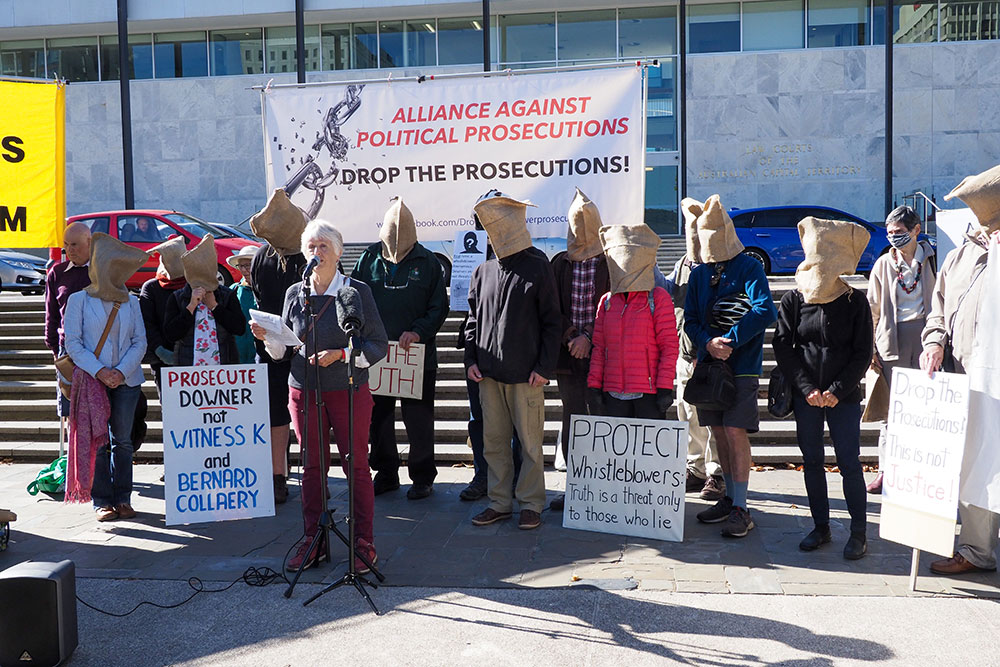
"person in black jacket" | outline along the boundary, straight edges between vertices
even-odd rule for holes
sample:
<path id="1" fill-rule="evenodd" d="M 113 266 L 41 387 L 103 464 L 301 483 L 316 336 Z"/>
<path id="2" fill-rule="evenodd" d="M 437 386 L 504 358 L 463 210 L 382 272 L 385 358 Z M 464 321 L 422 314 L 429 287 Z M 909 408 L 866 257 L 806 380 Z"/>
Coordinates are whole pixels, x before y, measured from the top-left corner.
<path id="1" fill-rule="evenodd" d="M 144 362 L 150 364 L 158 394 L 161 386 L 161 370 L 164 365 L 175 365 L 174 360 L 173 346 L 168 343 L 163 332 L 164 323 L 166 319 L 167 304 L 173 294 L 186 285 L 181 257 L 186 251 L 184 237 L 178 236 L 153 248 L 149 252 L 159 252 L 160 262 L 156 273 L 156 277 L 145 282 L 140 290 L 139 301 L 146 331 L 147 349 Z"/>
<path id="2" fill-rule="evenodd" d="M 859 457 L 862 390 L 860 384 L 870 363 L 873 349 L 873 328 L 871 311 L 865 296 L 853 290 L 839 276 L 853 273 L 869 239 L 868 231 L 850 222 L 822 220 L 808 217 L 797 225 L 806 257 L 796 272 L 797 290 L 791 290 L 781 299 L 773 345 L 777 364 L 791 385 L 797 436 L 802 455 L 806 490 L 815 527 L 800 543 L 800 550 L 811 551 L 831 541 L 830 514 L 824 460 L 824 420 L 828 424 L 850 517 L 850 536 L 844 548 L 844 557 L 855 561 L 866 554 L 866 489 Z"/>
<path id="3" fill-rule="evenodd" d="M 484 453 L 488 465 L 489 507 L 472 519 L 473 525 L 488 525 L 511 517 L 513 465 L 510 443 L 513 430 L 517 431 L 522 443 L 522 465 L 515 493 L 521 510 L 519 529 L 533 529 L 541 525 L 540 513 L 545 502 L 542 450 L 544 431 L 544 385 L 554 376 L 561 332 L 561 319 L 552 268 L 544 253 L 533 248 L 526 224 L 526 204 L 493 190 L 478 201 L 474 211 L 487 232 L 497 257 L 475 268 L 469 287 L 470 312 L 466 327 L 465 364 L 468 378 L 479 384 L 484 420 Z"/>

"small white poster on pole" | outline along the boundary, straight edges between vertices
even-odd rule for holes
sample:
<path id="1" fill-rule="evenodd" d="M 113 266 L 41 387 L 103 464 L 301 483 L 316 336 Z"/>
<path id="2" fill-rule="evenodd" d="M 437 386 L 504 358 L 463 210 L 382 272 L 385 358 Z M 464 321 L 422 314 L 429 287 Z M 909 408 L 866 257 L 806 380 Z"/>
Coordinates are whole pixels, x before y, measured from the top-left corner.
<path id="1" fill-rule="evenodd" d="M 455 250 L 453 254 L 450 290 L 450 309 L 459 312 L 465 312 L 469 311 L 468 292 L 472 274 L 476 267 L 485 262 L 488 240 L 487 233 L 483 231 L 461 231 L 456 233 L 454 246 Z"/>
<path id="2" fill-rule="evenodd" d="M 571 424 L 563 527 L 678 542 L 683 541 L 688 427 L 687 422 L 573 415 Z"/>
<path id="3" fill-rule="evenodd" d="M 969 380 L 967 375 L 939 372 L 930 377 L 922 370 L 895 367 L 893 371 L 885 447 L 880 465 L 883 472 L 883 485 L 880 536 L 895 542 L 948 557 L 952 556 L 962 467 L 968 418 Z"/>
<path id="4" fill-rule="evenodd" d="M 171 525 L 260 517 L 274 515 L 267 372 L 264 364 L 163 368 L 162 377 L 163 440 L 166 524 Z"/>
<path id="5" fill-rule="evenodd" d="M 978 220 L 969 208 L 951 209 L 938 211 L 935 216 L 937 248 L 937 266 L 942 266 L 946 257 L 949 252 L 964 243 L 968 234 L 973 233 L 979 228 Z"/>
<path id="6" fill-rule="evenodd" d="M 419 400 L 422 396 L 425 349 L 425 344 L 412 343 L 408 350 L 404 350 L 397 341 L 389 341 L 387 354 L 385 358 L 369 368 L 369 387 L 372 394 L 376 395 Z"/>

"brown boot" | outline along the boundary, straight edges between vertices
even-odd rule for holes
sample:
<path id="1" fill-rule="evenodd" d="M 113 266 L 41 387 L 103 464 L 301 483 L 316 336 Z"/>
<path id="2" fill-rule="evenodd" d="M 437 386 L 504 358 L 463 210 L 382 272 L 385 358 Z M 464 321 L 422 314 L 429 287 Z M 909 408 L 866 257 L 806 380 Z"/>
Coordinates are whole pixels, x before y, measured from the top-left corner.
<path id="1" fill-rule="evenodd" d="M 275 504 L 284 504 L 287 500 L 289 495 L 288 491 L 286 478 L 281 474 L 273 476 L 274 492 L 274 498 Z"/>

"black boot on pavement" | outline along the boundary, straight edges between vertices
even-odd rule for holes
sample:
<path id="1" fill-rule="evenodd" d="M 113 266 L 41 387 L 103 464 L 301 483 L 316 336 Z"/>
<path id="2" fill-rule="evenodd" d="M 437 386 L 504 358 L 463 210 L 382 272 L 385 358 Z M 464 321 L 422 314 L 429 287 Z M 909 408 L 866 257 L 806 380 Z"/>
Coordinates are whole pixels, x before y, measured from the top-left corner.
<path id="1" fill-rule="evenodd" d="M 829 543 L 832 538 L 831 531 L 828 524 L 817 526 L 800 542 L 799 547 L 801 551 L 814 551 L 821 545 Z"/>
<path id="2" fill-rule="evenodd" d="M 844 558 L 850 560 L 857 560 L 865 556 L 867 549 L 866 534 L 858 532 L 852 532 L 851 535 L 844 548 Z"/>

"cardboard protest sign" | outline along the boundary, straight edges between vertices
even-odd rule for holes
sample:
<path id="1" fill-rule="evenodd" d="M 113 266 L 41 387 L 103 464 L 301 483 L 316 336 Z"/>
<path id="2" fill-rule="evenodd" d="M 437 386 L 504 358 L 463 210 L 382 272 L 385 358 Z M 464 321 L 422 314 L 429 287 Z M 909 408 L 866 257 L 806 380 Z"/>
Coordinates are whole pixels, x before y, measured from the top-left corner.
<path id="1" fill-rule="evenodd" d="M 943 265 L 945 258 L 949 252 L 964 243 L 968 234 L 976 232 L 979 228 L 978 220 L 969 208 L 937 211 L 935 221 L 937 232 L 937 252 L 938 266 Z"/>
<path id="2" fill-rule="evenodd" d="M 372 394 L 392 397 L 418 399 L 422 398 L 425 345 L 418 343 L 411 344 L 408 350 L 403 350 L 397 341 L 390 341 L 386 357 L 369 368 L 369 387 Z"/>
<path id="3" fill-rule="evenodd" d="M 687 422 L 573 415 L 571 424 L 563 527 L 673 541 L 683 541 L 688 427 Z"/>
<path id="4" fill-rule="evenodd" d="M 166 518 L 167 525 L 249 518 L 274 515 L 267 372 L 264 364 L 163 368 L 162 378 L 163 444 L 164 451 Z"/>
<path id="5" fill-rule="evenodd" d="M 931 379 L 925 371 L 895 367 L 892 378 L 885 450 L 881 455 L 883 482 L 880 537 L 918 549 L 950 557 L 953 551 L 960 478 L 968 422 L 969 381 L 967 375 L 938 372 Z"/>
<path id="6" fill-rule="evenodd" d="M 486 254 L 488 239 L 486 231 L 457 231 L 455 238 L 450 290 L 450 308 L 454 311 L 466 312 L 469 310 L 468 291 L 473 271 L 486 260 Z"/>

